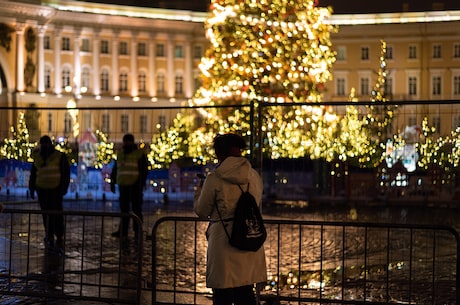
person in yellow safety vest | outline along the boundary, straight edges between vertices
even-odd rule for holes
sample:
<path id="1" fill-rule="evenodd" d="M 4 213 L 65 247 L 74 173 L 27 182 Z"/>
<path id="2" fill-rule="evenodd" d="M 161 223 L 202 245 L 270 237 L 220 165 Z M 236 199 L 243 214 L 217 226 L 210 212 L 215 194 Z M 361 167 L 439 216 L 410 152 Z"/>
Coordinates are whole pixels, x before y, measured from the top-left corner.
<path id="1" fill-rule="evenodd" d="M 65 154 L 56 150 L 49 136 L 46 135 L 41 137 L 39 142 L 40 146 L 38 151 L 34 152 L 33 159 L 29 182 L 29 190 L 31 198 L 34 199 L 36 191 L 41 210 L 48 212 L 53 211 L 53 213 L 43 213 L 43 220 L 45 231 L 45 249 L 49 252 L 63 254 L 64 248 L 64 219 L 62 214 L 63 208 L 63 197 L 67 192 L 70 181 L 70 165 Z"/>
<path id="2" fill-rule="evenodd" d="M 143 217 L 142 213 L 143 193 L 146 183 L 148 172 L 148 164 L 147 157 L 143 150 L 139 149 L 135 143 L 133 134 L 125 134 L 123 137 L 123 146 L 122 151 L 117 154 L 117 159 L 111 173 L 111 192 L 116 193 L 115 185 L 117 184 L 119 189 L 119 199 L 120 209 L 122 213 L 130 213 L 131 210 L 142 222 Z M 112 233 L 112 237 L 124 238 L 128 237 L 129 217 L 121 217 L 120 224 L 118 230 Z M 139 237 L 139 231 L 143 228 L 139 228 L 137 223 L 133 222 L 133 228 L 136 242 Z M 132 205 L 130 210 L 130 203 Z"/>

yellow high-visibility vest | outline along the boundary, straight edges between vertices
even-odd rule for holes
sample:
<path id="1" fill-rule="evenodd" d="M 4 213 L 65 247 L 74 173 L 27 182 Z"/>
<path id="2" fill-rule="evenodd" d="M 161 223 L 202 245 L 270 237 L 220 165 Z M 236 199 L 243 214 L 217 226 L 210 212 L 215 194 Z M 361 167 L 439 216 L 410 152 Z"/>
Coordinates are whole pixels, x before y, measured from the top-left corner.
<path id="1" fill-rule="evenodd" d="M 34 164 L 37 169 L 36 177 L 36 181 L 35 183 L 38 188 L 47 189 L 53 189 L 58 187 L 60 183 L 61 177 L 60 166 L 61 154 L 59 151 L 55 151 L 45 161 L 38 153 L 34 160 Z"/>
<path id="2" fill-rule="evenodd" d="M 139 171 L 138 162 L 142 156 L 143 152 L 142 150 L 135 150 L 127 154 L 120 152 L 117 157 L 117 184 L 123 186 L 131 185 L 135 184 L 139 176 Z"/>

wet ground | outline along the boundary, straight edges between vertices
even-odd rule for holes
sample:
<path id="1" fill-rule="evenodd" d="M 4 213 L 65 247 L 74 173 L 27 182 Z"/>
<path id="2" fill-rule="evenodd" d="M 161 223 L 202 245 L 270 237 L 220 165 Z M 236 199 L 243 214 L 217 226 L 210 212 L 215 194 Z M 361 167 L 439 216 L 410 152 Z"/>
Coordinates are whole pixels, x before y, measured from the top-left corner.
<path id="1" fill-rule="evenodd" d="M 456 209 L 422 205 L 409 207 L 405 206 L 356 206 L 352 208 L 346 205 L 326 204 L 300 207 L 291 202 L 286 204 L 266 204 L 263 209 L 265 217 L 288 219 L 295 219 L 319 221 L 350 221 L 419 224 L 446 225 L 454 227 L 458 232 L 460 229 L 460 210 Z M 144 234 L 148 237 L 152 227 L 156 220 L 163 216 L 169 215 L 182 216 L 194 216 L 190 202 L 171 201 L 166 205 L 160 200 L 144 203 Z M 23 297 L 4 295 L 0 297 L 0 304 L 36 305 L 41 304 L 69 304 L 98 305 L 109 304 L 104 302 L 58 299 L 46 299 L 35 297 Z M 94 201 L 69 201 L 65 203 L 65 209 L 75 211 L 119 212 L 117 202 L 105 201 Z M 37 209 L 39 205 L 35 202 L 21 203 L 6 203 L 6 208 L 10 210 L 17 209 Z M 141 304 L 151 304 L 151 297 L 149 292 L 146 288 L 142 294 Z M 143 271 L 144 282 L 148 283 L 149 279 L 148 268 Z M 143 259 L 148 263 L 151 258 L 148 250 Z M 144 245 L 147 250 L 151 246 L 147 237 Z M 33 289 L 40 290 L 45 289 L 40 284 Z M 108 256 L 105 260 L 111 260 Z M 0 276 L 4 270 L 0 270 Z"/>

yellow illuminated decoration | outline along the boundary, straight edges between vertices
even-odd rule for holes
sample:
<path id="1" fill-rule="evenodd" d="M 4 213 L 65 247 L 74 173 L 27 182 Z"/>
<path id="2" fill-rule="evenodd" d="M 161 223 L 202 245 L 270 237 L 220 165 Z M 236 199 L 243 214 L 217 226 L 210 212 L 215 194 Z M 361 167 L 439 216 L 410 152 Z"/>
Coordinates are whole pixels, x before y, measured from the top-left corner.
<path id="1" fill-rule="evenodd" d="M 248 103 L 252 101 L 265 102 L 283 101 L 288 102 L 319 102 L 326 81 L 332 78 L 330 69 L 335 59 L 335 54 L 331 48 L 330 33 L 336 29 L 328 22 L 330 9 L 316 7 L 313 0 L 294 1 L 280 0 L 270 1 L 244 0 L 213 0 L 211 4 L 211 15 L 205 23 L 206 33 L 211 45 L 201 63 L 200 67 L 203 77 L 203 85 L 197 93 L 196 102 L 207 104 L 221 104 Z"/>
<path id="2" fill-rule="evenodd" d="M 22 161 L 31 162 L 33 161 L 31 157 L 32 151 L 37 145 L 36 143 L 29 143 L 29 134 L 24 117 L 24 113 L 20 112 L 18 116 L 18 122 L 16 128 L 13 126 L 10 127 L 11 138 L 5 138 L 3 142 L 3 146 L 0 147 L 1 156 L 8 159 L 14 159 Z"/>
<path id="3" fill-rule="evenodd" d="M 365 119 L 366 124 L 365 125 L 369 138 L 369 144 L 364 147 L 363 155 L 360 158 L 360 165 L 368 167 L 373 167 L 377 166 L 382 162 L 385 155 L 386 143 L 387 139 L 391 137 L 390 130 L 394 115 L 397 107 L 392 105 L 385 105 L 385 102 L 389 101 L 389 98 L 387 94 L 386 81 L 388 71 L 386 61 L 386 54 L 387 50 L 385 41 L 381 41 L 381 50 L 379 63 L 379 69 L 377 73 L 377 80 L 371 95 L 371 101 L 376 103 L 367 107 L 367 115 Z"/>
<path id="4" fill-rule="evenodd" d="M 317 7 L 314 1 L 307 0 L 294 2 L 285 0 L 268 1 L 242 0 L 213 0 L 210 7 L 210 15 L 205 24 L 206 33 L 211 45 L 201 62 L 202 84 L 191 103 L 192 106 L 230 106 L 215 108 L 203 108 L 193 113 L 195 122 L 190 122 L 185 111 L 176 118 L 172 126 L 153 138 L 150 159 L 158 168 L 184 156 L 192 157 L 199 164 L 212 160 L 211 141 L 216 133 L 238 132 L 244 136 L 250 135 L 250 126 L 251 122 L 248 107 L 229 107 L 254 104 L 257 108 L 263 103 L 273 103 L 273 106 L 263 108 L 263 117 L 268 119 L 259 126 L 264 134 L 263 153 L 271 158 L 290 157 L 301 157 L 309 154 L 318 157 L 333 156 L 332 150 L 334 135 L 339 118 L 327 107 L 313 104 L 321 101 L 321 94 L 324 89 L 324 83 L 332 78 L 330 69 L 335 60 L 335 54 L 331 48 L 330 33 L 337 29 L 328 22 L 331 13 L 330 9 Z M 278 107 L 274 104 L 299 103 L 290 107 Z"/>
<path id="5" fill-rule="evenodd" d="M 114 144 L 113 142 L 109 142 L 108 138 L 106 134 L 99 130 L 96 130 L 96 137 L 98 141 L 97 151 L 96 156 L 96 163 L 95 167 L 97 168 L 101 168 L 106 164 L 110 163 L 112 160 L 116 159 L 116 154 L 114 148 Z"/>

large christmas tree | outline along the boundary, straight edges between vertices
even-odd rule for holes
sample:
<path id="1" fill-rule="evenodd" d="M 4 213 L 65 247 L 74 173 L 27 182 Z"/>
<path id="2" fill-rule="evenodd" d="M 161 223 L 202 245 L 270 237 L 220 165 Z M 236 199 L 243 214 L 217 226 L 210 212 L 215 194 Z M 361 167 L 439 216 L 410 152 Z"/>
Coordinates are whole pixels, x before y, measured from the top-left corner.
<path id="1" fill-rule="evenodd" d="M 203 76 L 203 85 L 197 96 L 197 101 L 206 104 L 247 103 L 254 101 L 312 102 L 319 101 L 326 81 L 331 78 L 330 68 L 335 60 L 335 54 L 331 48 L 330 33 L 335 29 L 328 21 L 330 10 L 317 7 L 314 0 L 293 1 L 283 0 L 258 1 L 252 0 L 212 0 L 211 5 L 211 15 L 205 23 L 207 36 L 211 44 L 200 66 Z"/>
<path id="2" fill-rule="evenodd" d="M 244 135 L 250 135 L 250 124 L 261 123 L 257 128 L 263 132 L 263 154 L 273 158 L 306 156 L 323 157 L 331 153 L 333 134 L 339 119 L 328 108 L 317 104 L 321 99 L 325 82 L 331 79 L 331 67 L 335 60 L 335 54 L 331 49 L 330 33 L 336 30 L 328 21 L 331 11 L 326 8 L 318 8 L 314 0 L 293 1 L 213 0 L 210 7 L 210 15 L 205 24 L 207 36 L 210 41 L 210 46 L 201 62 L 202 84 L 194 99 L 194 105 L 221 106 L 217 108 L 206 108 L 196 112 L 201 118 L 191 137 L 196 141 L 198 133 L 209 139 L 210 135 L 222 132 L 236 131 Z M 250 117 L 249 108 L 240 106 L 251 104 L 256 107 L 264 107 L 254 116 Z M 192 148 L 187 151 L 192 155 L 202 155 L 203 151 L 199 152 Z M 263 120 L 257 120 L 258 113 L 262 115 Z"/>

